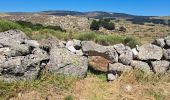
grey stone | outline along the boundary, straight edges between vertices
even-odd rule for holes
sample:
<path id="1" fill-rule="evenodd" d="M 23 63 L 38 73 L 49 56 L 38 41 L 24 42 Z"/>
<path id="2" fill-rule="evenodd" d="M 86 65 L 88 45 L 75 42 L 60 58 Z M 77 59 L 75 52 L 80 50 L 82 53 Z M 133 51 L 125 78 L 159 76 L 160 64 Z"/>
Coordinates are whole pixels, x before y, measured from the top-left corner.
<path id="1" fill-rule="evenodd" d="M 119 76 L 112 74 L 114 73 L 108 73 L 107 76 L 107 80 L 110 81 L 116 80 L 118 77 Z"/>
<path id="2" fill-rule="evenodd" d="M 150 74 L 152 72 L 150 66 L 149 67 L 148 63 L 140 61 L 134 60 L 131 62 L 131 66 L 135 69 L 138 69 L 143 71 L 148 74 Z"/>
<path id="3" fill-rule="evenodd" d="M 125 65 L 129 65 L 133 59 L 133 55 L 132 50 L 128 47 L 126 47 L 126 49 L 124 51 L 119 57 L 120 62 Z"/>
<path id="4" fill-rule="evenodd" d="M 83 50 L 76 50 L 76 54 L 82 56 L 84 55 L 82 51 Z"/>
<path id="5" fill-rule="evenodd" d="M 138 52 L 136 48 L 134 48 L 132 49 L 133 57 L 136 58 L 137 58 L 138 54 Z"/>
<path id="6" fill-rule="evenodd" d="M 85 54 L 89 56 L 101 56 L 109 60 L 113 63 L 114 62 L 118 62 L 118 55 L 116 51 L 113 46 L 102 46 L 91 41 L 82 41 L 82 49 Z"/>
<path id="7" fill-rule="evenodd" d="M 124 52 L 126 49 L 126 47 L 122 44 L 117 44 L 113 46 L 118 53 L 120 54 L 124 53 Z"/>
<path id="8" fill-rule="evenodd" d="M 16 45 L 15 47 L 11 47 L 9 52 L 6 52 L 5 55 L 9 57 L 13 56 L 12 57 L 18 56 L 22 56 L 30 54 L 30 47 L 27 45 L 22 44 L 20 45 Z"/>
<path id="9" fill-rule="evenodd" d="M 0 32 L 0 36 L 3 37 L 8 37 L 14 40 L 21 41 L 26 40 L 24 39 L 29 39 L 26 35 L 26 34 L 19 30 L 8 30 L 10 31 Z"/>
<path id="10" fill-rule="evenodd" d="M 30 47 L 37 48 L 40 46 L 38 42 L 34 40 L 24 40 L 24 43 L 30 46 Z"/>
<path id="11" fill-rule="evenodd" d="M 140 45 L 139 50 L 138 59 L 143 60 L 160 60 L 162 58 L 163 54 L 163 52 L 162 48 L 152 44 L 145 44 L 141 46 Z"/>
<path id="12" fill-rule="evenodd" d="M 80 50 L 81 46 L 81 41 L 79 40 L 73 39 L 73 46 L 74 46 L 76 50 Z"/>
<path id="13" fill-rule="evenodd" d="M 165 37 L 165 40 L 166 46 L 170 46 L 170 36 L 166 36 L 168 37 Z"/>
<path id="14" fill-rule="evenodd" d="M 154 43 L 159 46 L 163 48 L 165 46 L 165 42 L 164 39 L 156 39 Z"/>
<path id="15" fill-rule="evenodd" d="M 67 49 L 63 48 L 52 48 L 50 52 L 50 60 L 48 64 L 48 71 L 55 74 L 59 73 L 63 74 L 72 75 L 78 77 L 85 77 L 87 70 L 88 66 L 88 62 L 86 57 L 80 56 L 79 56 L 68 51 Z"/>
<path id="16" fill-rule="evenodd" d="M 109 72 L 123 72 L 132 70 L 132 67 L 130 66 L 124 65 L 120 63 L 115 63 L 113 64 L 109 63 Z"/>
<path id="17" fill-rule="evenodd" d="M 170 49 L 163 49 L 163 53 L 164 57 L 166 60 L 170 60 Z"/>
<path id="18" fill-rule="evenodd" d="M 160 61 L 155 61 L 151 62 L 153 68 L 155 72 L 160 74 L 165 73 L 168 69 L 170 63 L 167 61 L 164 60 Z"/>

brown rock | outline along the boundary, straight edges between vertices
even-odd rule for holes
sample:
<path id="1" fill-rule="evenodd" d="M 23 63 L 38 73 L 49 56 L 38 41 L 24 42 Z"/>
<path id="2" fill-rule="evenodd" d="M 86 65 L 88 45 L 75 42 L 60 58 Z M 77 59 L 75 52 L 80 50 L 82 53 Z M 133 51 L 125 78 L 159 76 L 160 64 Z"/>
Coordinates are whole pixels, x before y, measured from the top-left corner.
<path id="1" fill-rule="evenodd" d="M 96 71 L 107 72 L 108 68 L 108 66 L 109 60 L 105 59 L 104 57 L 98 56 L 89 56 L 88 61 L 89 61 L 89 65 L 92 69 Z"/>

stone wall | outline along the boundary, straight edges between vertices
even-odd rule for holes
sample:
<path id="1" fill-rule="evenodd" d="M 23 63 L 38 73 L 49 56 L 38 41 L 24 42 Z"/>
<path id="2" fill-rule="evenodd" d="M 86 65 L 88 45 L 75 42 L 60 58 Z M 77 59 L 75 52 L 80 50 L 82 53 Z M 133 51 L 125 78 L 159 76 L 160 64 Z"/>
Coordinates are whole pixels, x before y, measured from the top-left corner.
<path id="1" fill-rule="evenodd" d="M 29 39 L 24 33 L 18 30 L 11 30 L 0 33 L 0 79 L 11 82 L 11 81 L 35 79 L 39 77 L 40 73 L 45 70 L 48 73 L 59 74 L 63 74 L 70 75 L 78 77 L 85 77 L 87 72 L 88 68 L 97 72 L 102 72 L 107 74 L 108 80 L 113 80 L 119 77 L 122 72 L 138 69 L 143 71 L 147 74 L 151 74 L 155 73 L 157 74 L 161 74 L 165 73 L 169 71 L 170 59 L 170 37 L 166 37 L 162 39 L 156 39 L 153 43 L 141 45 L 142 46 L 136 46 L 136 48 L 131 48 L 122 44 L 118 44 L 110 46 L 103 46 L 95 43 L 91 41 L 82 41 L 73 39 L 69 41 L 61 41 L 55 38 L 50 38 L 41 42 Z"/>

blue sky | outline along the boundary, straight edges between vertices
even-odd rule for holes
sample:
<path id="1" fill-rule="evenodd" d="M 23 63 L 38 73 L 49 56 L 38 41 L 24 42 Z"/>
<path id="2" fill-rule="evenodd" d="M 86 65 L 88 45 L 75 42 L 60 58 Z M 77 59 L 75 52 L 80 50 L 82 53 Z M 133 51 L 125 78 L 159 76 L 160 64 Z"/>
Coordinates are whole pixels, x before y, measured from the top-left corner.
<path id="1" fill-rule="evenodd" d="M 170 0 L 1 0 L 0 3 L 0 12 L 33 12 L 37 11 L 54 10 L 64 10 L 81 11 L 85 12 L 86 11 L 103 11 L 116 12 L 132 14 L 139 15 L 154 15 L 165 16 L 170 15 Z"/>

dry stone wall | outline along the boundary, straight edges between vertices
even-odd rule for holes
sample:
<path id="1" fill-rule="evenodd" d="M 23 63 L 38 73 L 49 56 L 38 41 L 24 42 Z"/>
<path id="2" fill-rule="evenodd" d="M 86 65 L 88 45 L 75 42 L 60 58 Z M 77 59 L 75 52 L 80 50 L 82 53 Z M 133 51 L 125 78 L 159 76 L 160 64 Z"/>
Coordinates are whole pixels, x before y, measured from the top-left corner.
<path id="1" fill-rule="evenodd" d="M 90 41 L 71 40 L 69 41 L 61 41 L 55 38 L 50 38 L 41 42 L 29 39 L 22 31 L 16 30 L 11 30 L 0 33 L 0 79 L 6 81 L 29 80 L 38 78 L 41 72 L 45 70 L 48 73 L 59 74 L 63 74 L 70 75 L 78 77 L 85 77 L 87 72 L 88 68 L 97 72 L 102 72 L 107 74 L 108 80 L 114 80 L 120 76 L 123 72 L 138 69 L 143 71 L 147 74 L 155 73 L 160 74 L 166 73 L 170 68 L 170 37 L 166 37 L 161 39 L 156 39 L 153 43 L 147 44 L 142 45 L 135 48 L 131 48 L 122 44 L 118 44 L 110 46 L 103 46 Z"/>

